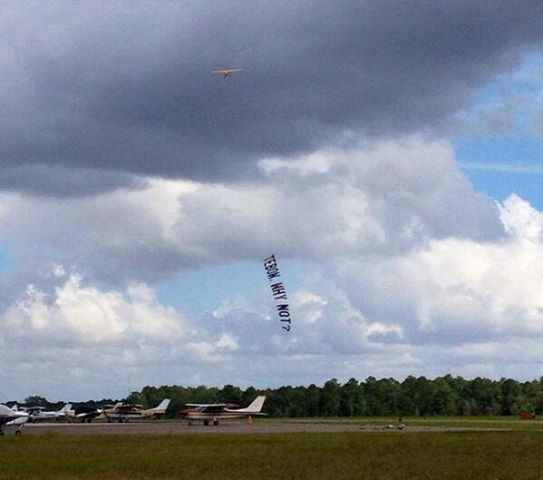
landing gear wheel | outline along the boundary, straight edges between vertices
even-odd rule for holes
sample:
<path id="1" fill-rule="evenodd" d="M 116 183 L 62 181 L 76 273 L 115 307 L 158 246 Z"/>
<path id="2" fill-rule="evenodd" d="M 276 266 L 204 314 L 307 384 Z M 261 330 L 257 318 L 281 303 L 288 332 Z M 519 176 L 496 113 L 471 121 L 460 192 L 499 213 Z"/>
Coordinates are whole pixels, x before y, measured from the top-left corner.
<path id="1" fill-rule="evenodd" d="M 18 436 L 22 435 L 22 431 L 20 430 L 16 430 L 15 433 L 16 436 Z"/>
<path id="2" fill-rule="evenodd" d="M 214 420 L 213 423 L 214 426 L 218 426 L 219 425 L 219 421 L 218 420 Z"/>
<path id="3" fill-rule="evenodd" d="M 209 419 L 208 421 L 207 419 L 203 421 L 203 424 L 206 426 L 210 425 L 209 424 Z"/>

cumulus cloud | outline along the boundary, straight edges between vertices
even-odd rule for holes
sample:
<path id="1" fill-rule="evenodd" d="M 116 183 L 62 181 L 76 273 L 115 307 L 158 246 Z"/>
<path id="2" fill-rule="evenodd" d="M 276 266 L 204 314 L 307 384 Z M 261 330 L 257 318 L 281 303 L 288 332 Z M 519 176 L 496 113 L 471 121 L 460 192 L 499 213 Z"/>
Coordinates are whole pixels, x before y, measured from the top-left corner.
<path id="1" fill-rule="evenodd" d="M 466 344 L 500 342 L 543 335 L 543 304 L 539 290 L 543 280 L 543 247 L 541 236 L 541 213 L 516 196 L 511 196 L 501 208 L 503 223 L 510 236 L 499 241 L 477 242 L 467 239 L 449 238 L 432 240 L 424 247 L 405 255 L 369 262 L 358 260 L 343 263 L 338 269 L 341 284 L 349 293 L 350 300 L 371 318 L 390 326 L 402 325 L 402 331 L 396 341 L 417 344 Z"/>
<path id="2" fill-rule="evenodd" d="M 131 375 L 139 382 L 170 383 L 181 376 L 180 383 L 228 381 L 245 385 L 317 382 L 333 377 L 400 376 L 416 372 L 431 375 L 456 372 L 466 375 L 514 375 L 524 378 L 523 368 L 529 365 L 538 374 L 537 340 L 542 336 L 543 303 L 539 291 L 543 269 L 542 214 L 515 195 L 498 208 L 504 227 L 501 236 L 482 239 L 456 235 L 426 238 L 405 249 L 367 254 L 356 252 L 311 261 L 312 271 L 288 288 L 294 328 L 287 334 L 281 330 L 265 287 L 247 295 L 227 297 L 214 308 L 189 317 L 178 310 L 161 304 L 149 284 L 132 283 L 123 288 L 107 289 L 91 286 L 71 268 L 52 263 L 50 275 L 41 279 L 42 284 L 27 285 L 1 315 L 2 359 L 14 367 L 12 373 L 1 373 L 7 379 L 16 374 L 32 383 L 38 373 L 70 361 L 69 380 L 91 378 L 94 388 L 107 393 L 112 387 L 103 371 L 114 364 L 124 377 Z M 69 391 L 58 378 L 51 383 L 34 383 L 48 390 Z M 182 188 L 173 196 L 196 193 L 198 189 Z M 165 224 L 178 228 L 165 216 Z"/>
<path id="3" fill-rule="evenodd" d="M 512 237 L 521 240 L 526 240 L 535 242 L 539 241 L 543 241 L 543 214 L 535 209 L 527 202 L 523 200 L 518 196 L 513 194 L 508 198 L 500 208 L 502 220 L 507 231 Z"/>
<path id="4" fill-rule="evenodd" d="M 527 105 L 512 96 L 467 113 L 477 91 L 498 75 L 512 75 L 529 48 L 540 49 L 543 8 L 539 2 L 452 2 L 437 6 L 429 2 L 317 1 L 306 7 L 282 0 L 275 2 L 114 2 L 5 3 L 1 20 L 0 139 L 0 253 L 10 260 L 0 275 L 0 373 L 4 385 L 27 384 L 12 392 L 64 392 L 76 384 L 80 395 L 127 390 L 132 376 L 141 384 L 215 382 L 270 384 L 325 380 L 340 373 L 349 376 L 445 373 L 454 366 L 482 375 L 498 367 L 487 359 L 506 349 L 509 364 L 537 365 L 534 349 L 543 307 L 536 294 L 541 272 L 543 215 L 515 195 L 501 206 L 475 191 L 457 165 L 450 144 L 438 138 L 453 120 L 474 118 L 487 131 L 509 132 L 515 115 Z M 192 268 L 204 269 L 244 261 L 255 265 L 271 253 L 309 265 L 289 289 L 294 329 L 287 335 L 279 329 L 266 292 L 257 290 L 216 301 L 206 311 L 189 314 L 160 301 L 155 286 Z M 243 67 L 239 75 L 224 79 L 210 73 L 212 69 L 227 65 Z M 285 361 L 295 361 L 301 368 L 286 368 Z"/>
<path id="5" fill-rule="evenodd" d="M 215 327 L 236 332 L 237 361 L 250 357 L 251 365 L 243 378 L 258 378 L 258 372 L 269 372 L 265 358 L 297 360 L 296 372 L 279 366 L 275 374 L 291 383 L 310 372 L 311 382 L 338 376 L 345 380 L 351 376 L 362 378 L 367 375 L 402 376 L 416 372 L 432 376 L 453 372 L 469 376 L 483 375 L 528 378 L 542 374 L 537 346 L 543 337 L 543 301 L 539 292 L 543 279 L 543 243 L 540 235 L 541 213 L 517 196 L 512 196 L 499 208 L 507 236 L 485 241 L 450 237 L 431 240 L 409 251 L 394 255 L 379 255 L 335 259 L 324 269 L 322 263 L 314 263 L 314 272 L 294 288 L 289 297 L 293 322 L 288 336 L 281 336 L 273 311 L 261 307 L 267 303 L 263 298 L 228 298 L 213 314 L 221 322 Z M 255 330 L 244 331 L 249 324 L 258 326 Z"/>
<path id="6" fill-rule="evenodd" d="M 196 362 L 201 365 L 222 363 L 239 348 L 235 337 L 229 333 L 208 331 L 206 327 L 197 328 L 182 312 L 159 302 L 152 288 L 144 284 L 132 284 L 124 290 L 103 290 L 86 284 L 78 274 L 57 278 L 57 285 L 50 293 L 31 283 L 0 316 L 0 343 L 3 347 L 0 356 L 3 365 L 10 365 L 10 370 L 1 372 L 6 381 L 18 380 L 21 385 L 10 390 L 18 392 L 27 391 L 37 385 L 55 394 L 73 395 L 85 392 L 94 396 L 96 392 L 121 394 L 120 386 L 113 383 L 116 375 L 133 377 L 138 383 L 152 374 L 160 375 L 173 370 L 189 371 Z M 71 387 L 82 379 L 93 380 L 85 386 Z"/>
<path id="7" fill-rule="evenodd" d="M 516 341 L 530 344 L 541 335 L 542 306 L 537 289 L 541 283 L 543 214 L 516 195 L 500 205 L 475 191 L 459 169 L 448 143 L 414 137 L 393 141 L 362 143 L 351 149 L 333 148 L 295 158 L 269 157 L 258 162 L 261 179 L 237 184 L 171 180 L 148 177 L 140 189 L 119 189 L 92 196 L 70 198 L 4 193 L 0 198 L 0 239 L 14 261 L 14 269 L 1 277 L 3 358 L 27 379 L 36 377 L 30 367 L 55 368 L 67 358 L 75 366 L 70 376 L 88 375 L 106 391 L 108 385 L 103 371 L 113 365 L 142 382 L 220 382 L 227 377 L 229 382 L 260 385 L 280 359 L 302 362 L 299 370 L 280 369 L 272 375 L 280 383 L 326 380 L 341 371 L 347 376 L 411 374 L 415 371 L 435 375 L 451 371 L 487 373 L 498 367 L 486 357 Z M 154 291 L 157 283 L 196 267 L 204 269 L 246 260 L 260 270 L 259 262 L 273 251 L 287 264 L 293 259 L 308 262 L 288 286 L 293 325 L 288 334 L 281 330 L 265 285 L 207 303 L 207 308 L 186 314 L 159 301 Z M 33 345 L 29 362 L 17 353 L 19 345 Z M 533 350 L 526 351 L 526 363 L 535 364 Z"/>
<path id="8" fill-rule="evenodd" d="M 53 295 L 49 295 L 32 284 L 28 285 L 22 298 L 7 309 L 3 317 L 4 333 L 8 338 L 12 334 L 32 337 L 37 341 L 46 330 L 48 342 L 53 340 L 55 335 L 61 340 L 69 339 L 73 346 L 99 344 L 134 344 L 143 341 L 161 345 L 177 343 L 184 335 L 183 317 L 173 309 L 159 305 L 152 290 L 143 284 L 131 285 L 124 295 L 116 291 L 105 292 L 93 287 L 84 287 L 79 276 L 72 274 L 59 286 L 55 288 Z M 53 338 L 48 335 L 54 333 Z"/>
<path id="9" fill-rule="evenodd" d="M 260 162 L 263 180 L 241 184 L 207 183 L 146 179 L 146 186 L 136 190 L 122 189 L 97 196 L 67 199 L 22 196 L 13 192 L 0 197 L 0 234 L 6 247 L 12 246 L 23 264 L 27 258 L 35 263 L 45 245 L 47 261 L 76 265 L 92 278 L 113 282 L 128 282 L 135 278 L 148 282 L 173 275 L 187 267 L 243 260 L 260 260 L 272 251 L 282 256 L 312 259 L 374 254 L 395 254 L 415 248 L 429 239 L 455 237 L 481 240 L 496 239 L 505 234 L 494 202 L 475 192 L 456 164 L 452 151 L 446 142 L 427 142 L 415 137 L 399 141 L 365 145 L 353 150 L 330 150 L 292 160 L 272 158 Z"/>
<path id="10" fill-rule="evenodd" d="M 125 186 L 132 181 L 130 174 L 192 178 L 202 180 L 257 176 L 256 162 L 263 157 L 303 155 L 326 147 L 346 145 L 361 135 L 382 139 L 423 130 L 438 130 L 447 119 L 471 103 L 474 92 L 498 73 L 514 71 L 527 47 L 540 47 L 543 10 L 539 1 L 526 1 L 516 6 L 507 1 L 477 2 L 450 1 L 446 6 L 424 1 L 410 2 L 349 1 L 338 4 L 319 0 L 303 7 L 283 0 L 275 2 L 167 2 L 121 1 L 113 3 L 80 2 L 34 3 L 7 2 L 3 9 L 0 61 L 4 74 L 0 86 L 2 102 L 0 146 L 3 169 L 9 172 L 10 183 L 2 182 L 0 186 L 61 195 L 74 195 Z M 74 167 L 95 171 L 91 185 L 72 189 L 63 170 Z M 243 72 L 234 78 L 222 79 L 210 74 L 211 69 L 227 65 L 243 67 Z M 103 175 L 102 170 L 118 172 L 113 176 Z M 48 182 L 40 180 L 45 171 Z"/>

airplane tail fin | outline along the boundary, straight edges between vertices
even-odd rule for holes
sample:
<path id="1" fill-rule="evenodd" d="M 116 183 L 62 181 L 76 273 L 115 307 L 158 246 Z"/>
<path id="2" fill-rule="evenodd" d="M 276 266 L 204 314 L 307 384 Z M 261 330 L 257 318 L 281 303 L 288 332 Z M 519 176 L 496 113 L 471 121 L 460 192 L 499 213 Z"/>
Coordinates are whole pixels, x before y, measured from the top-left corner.
<path id="1" fill-rule="evenodd" d="M 170 399 L 168 398 L 166 398 L 156 407 L 152 410 L 166 411 L 170 403 Z"/>
<path id="2" fill-rule="evenodd" d="M 164 414 L 170 403 L 170 399 L 166 398 L 156 407 L 146 410 L 145 413 L 149 415 L 159 415 Z"/>
<path id="3" fill-rule="evenodd" d="M 64 404 L 66 405 L 60 410 L 60 413 L 64 413 L 65 414 L 70 410 L 72 409 L 72 406 L 69 402 L 68 404 Z"/>
<path id="4" fill-rule="evenodd" d="M 244 412 L 251 413 L 260 413 L 263 407 L 264 403 L 266 399 L 266 396 L 257 396 L 256 398 L 247 408 L 243 409 Z"/>

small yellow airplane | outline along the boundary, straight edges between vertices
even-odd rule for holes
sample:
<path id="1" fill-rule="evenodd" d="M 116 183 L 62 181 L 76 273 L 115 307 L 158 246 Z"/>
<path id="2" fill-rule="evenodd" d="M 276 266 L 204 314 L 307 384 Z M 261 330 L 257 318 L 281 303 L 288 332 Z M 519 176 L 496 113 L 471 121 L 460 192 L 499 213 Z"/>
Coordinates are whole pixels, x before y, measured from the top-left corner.
<path id="1" fill-rule="evenodd" d="M 211 72 L 215 74 L 219 74 L 223 75 L 223 78 L 230 77 L 232 73 L 242 71 L 242 69 L 224 68 L 225 69 L 220 69 L 214 70 Z"/>

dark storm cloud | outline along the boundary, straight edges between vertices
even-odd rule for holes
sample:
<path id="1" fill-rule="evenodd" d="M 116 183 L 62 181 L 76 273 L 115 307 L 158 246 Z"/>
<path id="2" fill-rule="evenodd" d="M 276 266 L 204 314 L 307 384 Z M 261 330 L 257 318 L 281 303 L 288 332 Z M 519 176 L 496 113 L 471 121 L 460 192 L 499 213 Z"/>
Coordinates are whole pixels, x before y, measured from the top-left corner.
<path id="1" fill-rule="evenodd" d="M 95 171 L 83 168 L 74 168 L 38 165 L 24 165 L 20 167 L 5 167 L 0 177 L 0 189 L 11 191 L 26 192 L 46 196 L 83 196 L 100 194 L 113 189 L 122 188 L 134 189 L 144 187 L 146 183 L 142 178 L 132 174 L 115 172 Z"/>
<path id="2" fill-rule="evenodd" d="M 49 165 L 201 179 L 235 178 L 252 174 L 257 159 L 268 156 L 288 156 L 346 142 L 358 135 L 386 138 L 436 126 L 468 104 L 474 91 L 497 73 L 514 69 L 526 47 L 539 44 L 543 36 L 543 4 L 539 1 L 510 2 L 506 1 L 391 1 L 295 2 L 278 0 L 253 2 L 71 2 L 8 8 L 1 58 L 5 77 L 0 83 L 0 128 L 0 157 L 4 166 Z M 244 71 L 226 80 L 209 72 L 220 66 L 240 66 Z"/>

